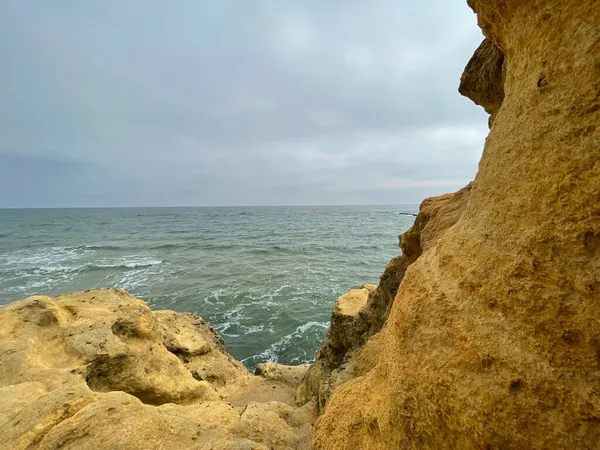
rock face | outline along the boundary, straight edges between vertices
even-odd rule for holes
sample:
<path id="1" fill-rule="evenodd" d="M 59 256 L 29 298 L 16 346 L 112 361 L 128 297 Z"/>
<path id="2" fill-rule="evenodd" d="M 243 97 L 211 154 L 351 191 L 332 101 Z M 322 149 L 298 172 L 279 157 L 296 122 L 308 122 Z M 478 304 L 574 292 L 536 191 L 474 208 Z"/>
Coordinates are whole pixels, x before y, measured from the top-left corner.
<path id="1" fill-rule="evenodd" d="M 490 127 L 504 99 L 504 80 L 505 76 L 504 55 L 500 49 L 489 39 L 485 39 L 477 49 L 467 65 L 460 80 L 459 91 L 461 94 L 469 98 L 478 105 L 482 106 L 490 115 Z"/>
<path id="2" fill-rule="evenodd" d="M 296 400 L 297 404 L 303 404 L 316 397 L 319 410 L 323 408 L 333 389 L 351 377 L 353 372 L 353 354 L 356 349 L 361 347 L 365 330 L 365 323 L 360 316 L 360 311 L 366 307 L 370 295 L 376 288 L 372 285 L 365 285 L 359 289 L 354 289 L 339 297 L 335 303 L 331 318 L 331 324 L 326 337 L 319 349 L 315 363 L 309 370 L 296 394 Z"/>
<path id="3" fill-rule="evenodd" d="M 597 448 L 600 437 L 600 139 L 600 8 L 594 0 L 535 0 L 530 2 L 471 0 L 484 33 L 505 55 L 504 99 L 495 117 L 466 206 L 455 223 L 407 269 L 383 329 L 369 340 L 357 359 L 358 375 L 334 391 L 315 427 L 314 449 L 458 448 L 462 449 Z"/>
<path id="4" fill-rule="evenodd" d="M 253 376 L 225 351 L 220 335 L 199 316 L 168 311 L 151 311 L 144 302 L 116 289 L 101 289 L 58 296 L 54 298 L 35 296 L 0 308 L 0 445 L 1 449 L 106 449 L 178 448 L 185 449 L 287 449 L 306 448 L 311 432 L 312 413 L 310 404 L 301 409 L 293 406 L 293 394 L 307 367 L 272 366 L 271 371 L 295 375 L 281 378 Z"/>
<path id="5" fill-rule="evenodd" d="M 314 365 L 310 368 L 296 393 L 297 404 L 304 404 L 315 398 L 319 413 L 321 412 L 334 389 L 343 383 L 359 375 L 364 369 L 357 365 L 358 357 L 368 339 L 381 330 L 388 316 L 400 284 L 408 267 L 425 251 L 432 247 L 448 228 L 455 224 L 467 203 L 471 189 L 470 185 L 455 193 L 425 199 L 420 206 L 419 212 L 412 227 L 399 236 L 402 255 L 394 258 L 387 265 L 378 285 L 365 285 L 358 289 L 354 289 L 338 298 L 333 308 L 330 328 L 318 351 Z"/>

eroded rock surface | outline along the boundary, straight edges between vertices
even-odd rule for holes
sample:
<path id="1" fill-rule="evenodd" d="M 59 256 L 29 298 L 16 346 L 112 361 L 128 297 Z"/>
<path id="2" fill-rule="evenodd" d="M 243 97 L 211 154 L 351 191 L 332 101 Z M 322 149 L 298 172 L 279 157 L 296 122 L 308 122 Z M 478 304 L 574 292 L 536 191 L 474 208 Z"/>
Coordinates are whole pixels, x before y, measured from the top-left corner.
<path id="1" fill-rule="evenodd" d="M 170 448 L 193 449 L 289 449 L 306 448 L 312 429 L 313 406 L 295 407 L 292 396 L 307 367 L 274 366 L 273 370 L 296 376 L 279 379 L 255 376 L 225 351 L 220 335 L 199 316 L 168 311 L 151 311 L 144 302 L 116 289 L 99 289 L 54 297 L 35 296 L 0 308 L 0 449 L 106 449 Z"/>
<path id="2" fill-rule="evenodd" d="M 359 375 L 335 389 L 317 423 L 313 443 L 315 449 L 454 449 L 597 448 L 600 437 L 600 220 L 600 8 L 596 1 L 506 1 L 470 0 L 484 33 L 505 54 L 504 100 L 497 111 L 467 203 L 456 224 L 449 229 L 407 269 L 383 329 L 370 339 L 358 357 Z"/>
<path id="3" fill-rule="evenodd" d="M 418 214 L 412 227 L 399 236 L 402 255 L 394 258 L 388 263 L 378 285 L 365 285 L 358 289 L 354 289 L 339 297 L 333 307 L 330 328 L 317 353 L 314 365 L 310 368 L 296 393 L 297 404 L 303 404 L 315 398 L 318 411 L 322 411 L 333 390 L 345 382 L 361 374 L 365 367 L 370 368 L 368 363 L 357 364 L 359 355 L 368 339 L 381 330 L 388 316 L 400 284 L 408 267 L 424 252 L 433 247 L 446 230 L 455 224 L 467 203 L 471 188 L 470 184 L 458 192 L 426 199 L 421 203 Z"/>
<path id="4" fill-rule="evenodd" d="M 292 366 L 282 365 L 268 362 L 266 363 L 262 363 L 258 365 L 255 371 L 255 375 L 258 375 L 268 380 L 279 381 L 293 387 L 298 387 L 310 366 L 310 364 L 303 364 Z"/>
<path id="5" fill-rule="evenodd" d="M 477 49 L 468 63 L 461 78 L 459 86 L 459 92 L 463 95 L 470 98 L 474 103 L 483 107 L 490 115 L 490 127 L 496 115 L 504 99 L 504 84 L 505 70 L 504 61 L 505 57 L 501 50 L 489 39 L 485 39 Z"/>

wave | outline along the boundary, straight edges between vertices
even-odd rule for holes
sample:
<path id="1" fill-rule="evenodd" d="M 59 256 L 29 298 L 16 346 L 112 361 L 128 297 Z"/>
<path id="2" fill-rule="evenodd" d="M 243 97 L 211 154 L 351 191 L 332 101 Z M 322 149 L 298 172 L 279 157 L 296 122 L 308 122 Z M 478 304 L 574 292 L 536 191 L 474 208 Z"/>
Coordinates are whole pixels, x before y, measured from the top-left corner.
<path id="1" fill-rule="evenodd" d="M 0 254 L 0 266 L 10 267 L 18 269 L 36 268 L 42 265 L 52 265 L 76 259 L 82 256 L 74 247 L 47 247 L 43 248 L 29 249 L 27 248 Z"/>
<path id="2" fill-rule="evenodd" d="M 273 254 L 284 253 L 289 254 L 296 253 L 296 250 L 276 245 L 265 248 L 248 248 L 248 252 L 250 253 L 264 255 L 269 255 Z M 297 250 L 300 251 L 302 250 Z"/>
<path id="3" fill-rule="evenodd" d="M 103 263 L 91 263 L 79 265 L 78 266 L 57 264 L 49 265 L 45 265 L 20 271 L 21 276 L 27 276 L 28 274 L 37 275 L 43 275 L 59 273 L 64 274 L 76 274 L 110 269 L 115 270 L 127 270 L 148 268 L 162 264 L 165 261 L 157 259 L 144 259 L 136 261 L 118 261 Z"/>
<path id="4" fill-rule="evenodd" d="M 293 358 L 291 362 L 300 363 L 311 362 L 314 358 L 314 354 L 303 351 L 298 344 L 307 340 L 306 332 L 314 328 L 318 335 L 317 341 L 322 339 L 322 335 L 329 326 L 329 322 L 322 322 L 310 321 L 299 326 L 291 333 L 283 337 L 258 354 L 245 358 L 241 362 L 251 367 L 255 366 L 259 362 L 271 362 L 278 363 L 283 353 L 292 346 L 297 356 Z"/>
<path id="5" fill-rule="evenodd" d="M 78 249 L 99 250 L 118 250 L 131 249 L 132 247 L 123 246 L 107 245 L 82 245 L 74 248 Z"/>
<path id="6" fill-rule="evenodd" d="M 73 248 L 78 249 L 84 249 L 98 251 L 121 251 L 144 250 L 161 250 L 183 248 L 189 247 L 181 244 L 164 244 L 145 246 L 117 245 L 113 245 L 109 244 L 105 245 L 94 244 L 92 245 L 84 245 Z"/>
<path id="7" fill-rule="evenodd" d="M 92 271 L 96 270 L 117 269 L 115 270 L 124 269 L 130 269 L 147 268 L 155 266 L 163 263 L 163 261 L 157 259 L 155 260 L 143 261 L 137 262 L 123 263 L 115 262 L 117 263 L 99 264 L 92 264 L 84 265 L 82 268 L 83 271 Z"/>
<path id="8" fill-rule="evenodd" d="M 194 248 L 205 250 L 220 250 L 239 249 L 243 246 L 241 245 L 229 244 L 204 244 L 200 243 Z"/>
<path id="9" fill-rule="evenodd" d="M 265 255 L 311 253 L 318 255 L 324 252 L 341 252 L 367 250 L 381 250 L 386 247 L 379 245 L 371 245 L 347 243 L 342 243 L 339 245 L 315 245 L 285 246 L 277 244 L 270 245 L 248 242 L 240 243 L 225 242 L 221 243 L 207 242 L 205 241 L 214 241 L 213 237 L 195 237 L 192 242 L 192 238 L 188 238 L 179 243 L 166 243 L 160 244 L 138 245 L 100 244 L 90 244 L 70 247 L 52 248 L 62 250 L 66 253 L 71 253 L 79 251 L 110 252 L 156 251 L 179 250 L 223 251 L 234 250 L 256 255 Z"/>
<path id="10" fill-rule="evenodd" d="M 175 244 L 174 243 L 153 245 L 118 245 L 108 244 L 104 245 L 100 244 L 84 245 L 72 248 L 74 249 L 83 249 L 97 251 L 124 251 L 147 250 L 195 249 L 198 250 L 223 250 L 234 249 L 242 247 L 241 245 L 229 244 L 217 244 L 202 242 L 198 242 L 199 239 L 208 240 L 205 238 L 196 238 L 196 242 L 188 242 L 192 239 L 186 239 L 184 242 Z"/>

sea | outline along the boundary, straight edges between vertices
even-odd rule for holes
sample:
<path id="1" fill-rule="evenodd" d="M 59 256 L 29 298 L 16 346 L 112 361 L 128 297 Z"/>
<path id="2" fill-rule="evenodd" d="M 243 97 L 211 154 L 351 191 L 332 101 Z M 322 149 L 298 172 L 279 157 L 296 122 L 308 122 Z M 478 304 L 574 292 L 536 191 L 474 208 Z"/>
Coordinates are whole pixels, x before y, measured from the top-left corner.
<path id="1" fill-rule="evenodd" d="M 253 370 L 258 363 L 266 361 L 295 364 L 312 361 L 328 327 L 333 303 L 338 296 L 365 283 L 377 283 L 388 261 L 400 253 L 397 235 L 411 226 L 414 218 L 398 212 L 417 212 L 418 205 L 388 206 L 325 206 L 45 209 L 0 209 L 0 306 L 31 295 L 52 295 L 98 287 L 118 287 L 147 302 L 151 308 L 196 313 L 205 318 L 222 334 L 229 352 Z"/>

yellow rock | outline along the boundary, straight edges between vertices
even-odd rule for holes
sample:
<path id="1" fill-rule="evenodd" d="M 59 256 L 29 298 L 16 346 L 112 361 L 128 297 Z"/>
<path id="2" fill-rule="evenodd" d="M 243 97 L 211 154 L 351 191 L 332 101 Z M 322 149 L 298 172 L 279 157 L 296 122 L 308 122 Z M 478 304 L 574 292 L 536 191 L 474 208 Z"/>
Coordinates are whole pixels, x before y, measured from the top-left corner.
<path id="1" fill-rule="evenodd" d="M 315 428 L 314 449 L 367 449 L 598 448 L 600 433 L 600 237 L 600 6 L 593 0 L 563 1 L 471 0 L 486 36 L 506 55 L 503 103 L 496 114 L 468 200 L 455 225 L 448 229 L 406 271 L 384 327 L 366 345 L 360 356 L 364 372 L 334 390 Z"/>
<path id="2" fill-rule="evenodd" d="M 356 318 L 361 308 L 367 304 L 369 292 L 365 287 L 360 289 L 353 289 L 339 297 L 334 306 L 334 314 L 337 314 L 354 318 Z"/>
<path id="3" fill-rule="evenodd" d="M 144 303 L 119 289 L 97 289 L 52 297 L 35 296 L 0 308 L 0 449 L 146 449 L 150 448 L 205 449 L 294 449 L 307 447 L 312 430 L 313 410 L 311 403 L 299 409 L 293 402 L 293 395 L 307 367 L 278 366 L 278 370 L 296 375 L 285 380 L 250 375 L 244 366 L 227 353 L 217 332 L 199 316 L 168 311 L 151 311 Z"/>
<path id="4" fill-rule="evenodd" d="M 386 267 L 378 285 L 366 284 L 359 289 L 353 289 L 339 297 L 334 305 L 331 318 L 331 326 L 317 353 L 315 363 L 310 368 L 296 393 L 295 400 L 300 405 L 315 399 L 318 412 L 322 411 L 333 390 L 347 381 L 371 369 L 374 363 L 369 357 L 373 352 L 363 353 L 364 345 L 370 337 L 379 332 L 387 319 L 399 286 L 408 268 L 422 253 L 435 245 L 444 232 L 455 224 L 466 205 L 471 189 L 470 185 L 455 193 L 425 199 L 420 206 L 419 212 L 412 227 L 399 236 L 402 255 L 391 260 Z"/>

